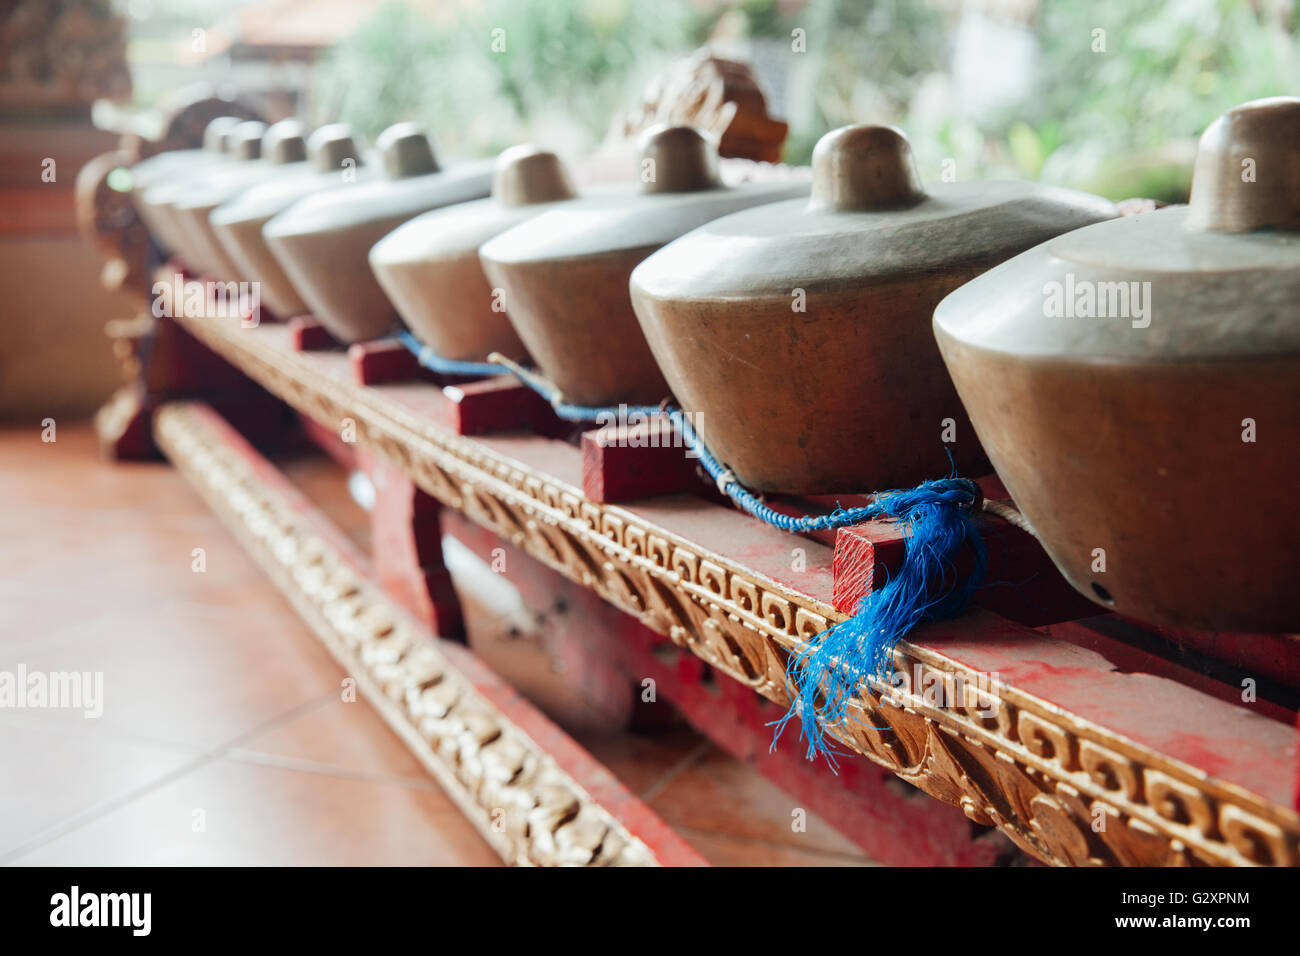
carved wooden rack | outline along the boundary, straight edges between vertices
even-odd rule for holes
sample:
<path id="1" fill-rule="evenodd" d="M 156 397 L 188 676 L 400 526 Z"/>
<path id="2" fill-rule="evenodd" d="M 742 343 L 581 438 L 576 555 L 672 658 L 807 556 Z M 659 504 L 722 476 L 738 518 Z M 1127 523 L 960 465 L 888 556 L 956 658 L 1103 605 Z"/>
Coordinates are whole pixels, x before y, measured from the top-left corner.
<path id="1" fill-rule="evenodd" d="M 635 676 L 652 678 L 685 715 L 731 751 L 746 756 L 884 862 L 1007 863 L 1023 856 L 1066 865 L 1295 865 L 1300 859 L 1294 704 L 1286 694 L 1245 704 L 1234 676 L 1225 683 L 1115 634 L 1130 626 L 1107 616 L 1025 625 L 983 606 L 916 632 L 898 648 L 899 688 L 866 687 L 835 736 L 848 752 L 838 775 L 805 761 L 793 739 L 769 752 L 770 722 L 784 712 L 784 662 L 799 641 L 844 618 L 846 574 L 837 585 L 832 541 L 786 536 L 702 494 L 668 493 L 617 504 L 583 492 L 584 451 L 592 491 L 591 441 L 581 448 L 560 438 L 548 408 L 496 379 L 443 389 L 388 346 L 303 351 L 309 324 L 244 326 L 235 318 L 180 317 L 175 324 L 302 415 L 323 443 L 423 492 L 435 502 L 442 528 L 482 554 L 510 545 L 544 572 L 542 583 L 582 603 L 609 654 Z M 328 566 L 348 568 L 342 588 L 356 599 L 332 610 L 317 573 L 293 562 L 331 552 L 330 535 L 294 529 L 292 495 L 210 408 L 166 404 L 153 420 L 158 443 L 241 535 L 340 658 L 359 670 L 383 713 L 509 860 L 547 863 L 564 855 L 555 843 L 578 806 L 585 824 L 565 859 L 586 863 L 592 847 L 618 862 L 699 862 L 639 802 L 601 777 L 605 804 L 583 788 L 591 766 L 564 778 L 579 749 L 563 737 L 564 759 L 552 758 L 521 729 L 545 720 L 533 711 L 513 724 L 484 702 L 502 737 L 485 737 L 466 722 L 458 732 L 463 751 L 437 735 L 439 724 L 409 707 L 429 673 L 472 656 L 459 647 L 443 657 L 405 654 L 405 638 L 391 644 L 392 614 L 404 621 L 397 633 L 419 626 L 382 603 L 380 556 L 368 577 L 360 559 L 329 558 Z M 509 839 L 491 828 L 491 808 L 509 804 L 498 791 L 523 767 L 545 763 L 560 775 L 558 809 L 540 810 L 536 791 L 520 804 L 551 824 L 539 849 L 524 845 L 517 819 Z M 887 529 L 867 529 L 839 550 L 887 565 L 892 544 Z M 457 624 L 431 581 L 414 606 L 435 632 L 453 632 Z M 1285 637 L 1270 676 L 1294 678 Z M 359 636 L 352 618 L 368 612 L 383 624 Z M 478 751 L 501 738 L 505 753 L 483 761 Z"/>

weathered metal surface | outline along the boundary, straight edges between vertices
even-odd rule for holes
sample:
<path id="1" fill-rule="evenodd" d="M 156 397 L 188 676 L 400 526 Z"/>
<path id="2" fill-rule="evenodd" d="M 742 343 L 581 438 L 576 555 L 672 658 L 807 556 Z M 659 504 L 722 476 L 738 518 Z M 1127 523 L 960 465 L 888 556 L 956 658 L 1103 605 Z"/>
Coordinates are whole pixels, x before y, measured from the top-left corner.
<path id="1" fill-rule="evenodd" d="M 506 314 L 506 302 L 490 286 L 478 256 L 480 245 L 508 229 L 578 196 L 566 169 L 555 153 L 526 145 L 505 150 L 497 160 L 491 197 L 432 211 L 409 221 L 384 237 L 370 250 L 369 261 L 377 279 L 412 332 L 440 356 L 457 361 L 484 361 L 493 351 L 522 362 L 527 354 Z"/>
<path id="2" fill-rule="evenodd" d="M 399 123 L 382 133 L 377 144 L 383 163 L 385 177 L 309 195 L 270 219 L 263 227 L 263 237 L 300 297 L 337 340 L 350 343 L 381 337 L 397 324 L 397 314 L 379 286 L 368 262 L 368 252 L 377 241 L 407 220 L 429 210 L 485 197 L 491 188 L 492 162 L 472 161 L 441 170 L 427 136 L 411 123 Z"/>
<path id="3" fill-rule="evenodd" d="M 588 406 L 622 403 L 654 404 L 670 391 L 641 332 L 629 298 L 628 279 L 635 265 L 658 248 L 699 225 L 736 210 L 807 194 L 807 182 L 796 177 L 725 187 L 719 177 L 716 146 L 691 127 L 657 127 L 642 135 L 639 190 L 567 203 L 524 222 L 486 242 L 479 252 L 483 267 L 492 285 L 503 290 L 510 319 L 532 358 L 569 401 Z"/>
<path id="4" fill-rule="evenodd" d="M 640 326 L 673 393 L 685 409 L 700 416 L 697 429 L 709 448 L 748 487 L 767 492 L 810 494 L 909 487 L 957 468 L 962 475 L 986 472 L 984 458 L 930 332 L 933 309 L 946 294 L 992 266 L 1054 235 L 1119 215 L 1113 203 L 1089 194 L 1032 183 L 1005 181 L 937 183 L 924 192 L 906 137 L 888 126 L 852 126 L 826 134 L 814 153 L 812 195 L 737 212 L 705 224 L 650 256 L 631 273 L 630 288 Z"/>
<path id="5" fill-rule="evenodd" d="M 1300 444 L 1300 115 L 1300 99 L 1280 98 L 1240 106 L 1213 123 L 1201 142 L 1190 206 L 1158 210 L 1088 227 L 1040 245 L 967 284 L 940 303 L 933 326 L 953 380 L 995 468 L 1057 565 L 1080 593 L 1122 614 L 1165 627 L 1244 632 L 1300 632 L 1300 604 L 1295 598 L 1300 515 L 1293 496 L 1295 453 Z"/>

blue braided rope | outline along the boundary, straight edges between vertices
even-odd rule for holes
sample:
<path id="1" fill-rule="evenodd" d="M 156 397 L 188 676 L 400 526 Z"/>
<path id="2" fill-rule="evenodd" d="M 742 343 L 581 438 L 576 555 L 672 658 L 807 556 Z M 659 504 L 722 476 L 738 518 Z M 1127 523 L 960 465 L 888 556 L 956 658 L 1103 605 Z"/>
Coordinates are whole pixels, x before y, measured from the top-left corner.
<path id="1" fill-rule="evenodd" d="M 416 356 L 422 366 L 440 374 L 474 376 L 496 375 L 505 372 L 513 373 L 521 382 L 544 398 L 552 407 L 558 417 L 568 421 L 597 421 L 617 417 L 621 411 L 626 415 L 638 413 L 646 416 L 660 413 L 660 406 L 630 406 L 603 408 L 581 406 L 563 402 L 558 389 L 545 379 L 515 363 L 506 361 L 464 362 L 444 358 L 422 343 L 410 332 L 403 331 L 397 336 L 403 345 Z"/>
<path id="2" fill-rule="evenodd" d="M 415 355 L 420 365 L 437 373 L 447 375 L 474 376 L 484 376 L 500 374 L 501 369 L 496 363 L 459 361 L 445 358 L 439 355 L 431 348 L 419 342 L 413 334 L 405 331 L 398 333 L 398 338 L 405 347 Z"/>
<path id="3" fill-rule="evenodd" d="M 791 533 L 802 533 L 833 530 L 888 516 L 879 501 L 881 494 L 867 505 L 846 509 L 837 509 L 830 514 L 795 517 L 772 509 L 746 488 L 710 452 L 691 425 L 688 414 L 677 406 L 630 406 L 588 407 L 564 402 L 558 388 L 543 377 L 513 362 L 461 362 L 443 358 L 421 343 L 409 332 L 401 332 L 398 338 L 417 358 L 422 366 L 442 374 L 494 375 L 507 370 L 549 403 L 557 415 L 568 422 L 618 420 L 620 416 L 638 415 L 647 417 L 665 413 L 679 431 L 686 449 L 696 456 L 708 475 L 740 509 L 769 525 Z M 979 499 L 980 493 L 974 482 L 964 478 L 949 477 L 926 482 L 915 489 L 882 493 L 892 495 L 915 495 L 918 501 L 933 501 L 968 506 Z M 905 507 L 907 499 L 902 499 L 901 507 Z"/>
<path id="4" fill-rule="evenodd" d="M 925 482 L 914 489 L 878 493 L 868 505 L 845 509 L 837 509 L 828 515 L 795 517 L 773 510 L 741 484 L 730 471 L 722 466 L 698 437 L 684 412 L 679 408 L 671 407 L 666 412 L 682 435 L 684 444 L 695 454 L 706 471 L 724 493 L 742 510 L 770 525 L 792 533 L 803 533 L 838 529 L 889 515 L 881 503 L 882 496 L 914 495 L 916 501 L 929 501 L 968 506 L 979 500 L 980 493 L 974 482 L 969 479 L 952 477 Z M 898 507 L 907 507 L 908 499 L 891 498 Z"/>
<path id="5" fill-rule="evenodd" d="M 625 417 L 635 415 L 647 417 L 659 414 L 661 410 L 660 406 L 627 405 L 604 407 L 582 406 L 564 402 L 558 388 L 541 376 L 514 363 L 501 362 L 502 367 L 512 372 L 520 381 L 547 401 L 558 416 L 566 421 L 583 422 L 594 422 L 618 420 L 620 414 Z"/>

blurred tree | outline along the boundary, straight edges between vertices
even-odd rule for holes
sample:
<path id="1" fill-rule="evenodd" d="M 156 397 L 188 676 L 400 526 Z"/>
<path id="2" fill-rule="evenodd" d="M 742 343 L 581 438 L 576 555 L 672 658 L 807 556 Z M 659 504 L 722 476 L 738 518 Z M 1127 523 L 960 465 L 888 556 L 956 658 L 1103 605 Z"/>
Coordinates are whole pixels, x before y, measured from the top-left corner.
<path id="1" fill-rule="evenodd" d="M 1030 0 L 1014 6 L 1037 52 L 1033 73 L 1010 104 L 971 116 L 954 86 L 952 62 L 959 24 L 965 16 L 992 16 L 989 3 L 969 8 L 955 0 L 485 0 L 435 20 L 417 4 L 395 2 L 335 52 L 320 77 L 317 120 L 341 117 L 371 135 L 399 118 L 420 119 L 454 150 L 486 152 L 539 133 L 551 142 L 566 123 L 571 146 L 586 148 L 601 137 L 617 109 L 637 101 L 648 75 L 709 39 L 749 46 L 779 85 L 785 117 L 791 124 L 786 161 L 807 163 L 816 140 L 829 129 L 852 122 L 895 122 L 909 131 L 928 178 L 938 157 L 954 157 L 966 176 L 1016 175 L 1080 186 L 1118 198 L 1136 193 L 1177 200 L 1185 194 L 1193 140 L 1217 114 L 1244 100 L 1298 90 L 1294 0 L 1092 0 Z M 790 46 L 795 29 L 802 31 L 804 51 Z"/>
<path id="2" fill-rule="evenodd" d="M 1088 4 L 1046 0 L 1038 12 L 1037 31 L 1042 51 L 1039 76 L 1022 101 L 984 130 L 991 137 L 1007 141 L 1021 173 L 1090 188 L 1113 197 L 1140 194 L 1171 200 L 1185 199 L 1190 176 L 1191 143 L 1218 114 L 1246 100 L 1298 91 L 1294 5 L 1290 2 L 1226 0 L 1179 0 L 1178 4 L 1149 0 L 1095 0 Z"/>
<path id="3" fill-rule="evenodd" d="M 337 47 L 323 69 L 317 96 L 321 113 L 347 121 L 370 136 L 397 119 L 420 119 L 446 143 L 463 151 L 486 152 L 516 142 L 534 120 L 547 114 L 567 116 L 590 145 L 604 133 L 615 111 L 639 91 L 629 87 L 667 59 L 696 45 L 698 18 L 685 0 L 547 0 L 488 0 L 476 8 L 466 7 L 449 22 L 436 23 L 413 4 L 396 2 L 385 7 L 365 28 Z"/>

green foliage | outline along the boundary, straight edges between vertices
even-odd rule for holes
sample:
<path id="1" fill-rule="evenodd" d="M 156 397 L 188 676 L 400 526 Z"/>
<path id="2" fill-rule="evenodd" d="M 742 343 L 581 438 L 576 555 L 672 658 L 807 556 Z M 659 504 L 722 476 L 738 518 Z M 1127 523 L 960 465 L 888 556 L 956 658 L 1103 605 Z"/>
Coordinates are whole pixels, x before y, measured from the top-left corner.
<path id="1" fill-rule="evenodd" d="M 485 38 L 498 29 L 506 49 L 487 58 L 501 90 L 522 118 L 559 103 L 590 124 L 594 132 L 603 132 L 623 93 L 622 80 L 635 72 L 638 64 L 660 51 L 677 51 L 689 46 L 684 6 L 674 3 L 645 4 L 626 0 L 564 0 L 539 4 L 515 0 L 495 0 L 482 6 L 471 34 L 481 31 Z"/>
<path id="2" fill-rule="evenodd" d="M 1148 0 L 1098 0 L 1082 5 L 1057 1 L 1043 4 L 1038 33 L 1042 47 L 1043 75 L 1019 108 L 1023 119 L 1034 124 L 1053 117 L 1063 122 L 1066 139 L 1090 138 L 1109 149 L 1142 149 L 1158 147 L 1172 137 L 1197 135 L 1212 118 L 1239 102 L 1296 90 L 1297 73 L 1292 28 L 1283 20 L 1281 5 L 1244 3 L 1239 0 L 1180 0 L 1175 4 Z M 1105 29 L 1105 52 L 1094 52 L 1094 30 Z"/>
<path id="3" fill-rule="evenodd" d="M 1039 51 L 1036 74 L 1018 102 L 987 116 L 959 115 L 957 91 L 929 99 L 924 118 L 915 112 L 922 84 L 948 75 L 959 8 L 926 0 L 810 0 L 804 5 L 775 0 L 484 0 L 434 20 L 410 2 L 393 2 L 331 56 L 316 94 L 318 119 L 340 117 L 372 136 L 394 120 L 421 120 L 455 151 L 487 152 L 567 122 L 590 144 L 602 136 L 615 112 L 636 102 L 651 72 L 702 44 L 715 29 L 731 37 L 751 37 L 788 77 L 784 114 L 791 124 L 786 161 L 807 163 L 816 140 L 829 129 L 852 122 L 894 122 L 908 130 L 925 170 L 939 157 L 955 157 L 963 175 L 1018 175 L 1086 186 L 1117 196 L 1143 194 L 1176 199 L 1185 191 L 1189 145 L 1215 116 L 1241 101 L 1300 90 L 1291 4 L 1234 0 L 1041 0 L 1033 24 Z M 795 54 L 788 46 L 793 28 L 804 30 L 806 52 Z M 1104 30 L 1105 51 L 1098 50 L 1098 30 Z"/>
<path id="4" fill-rule="evenodd" d="M 372 137 L 393 122 L 424 114 L 430 86 L 437 84 L 438 36 L 430 23 L 406 3 L 396 2 L 384 6 L 360 29 L 334 50 L 323 71 L 324 78 L 317 93 L 316 120 L 339 119 L 350 123 L 360 132 Z"/>
<path id="5" fill-rule="evenodd" d="M 443 140 L 462 150 L 489 151 L 516 141 L 529 122 L 548 112 L 566 115 L 594 140 L 603 135 L 613 115 L 638 89 L 628 85 L 668 57 L 694 46 L 693 18 L 685 0 L 666 0 L 651 4 L 628 0 L 488 0 L 478 7 L 467 6 L 452 21 L 435 23 L 406 2 L 388 4 L 356 34 L 337 47 L 325 67 L 317 98 L 321 112 L 348 122 L 370 136 L 399 119 L 421 120 Z"/>
<path id="6" fill-rule="evenodd" d="M 1088 4 L 1045 0 L 1036 26 L 1041 48 L 1039 77 L 1020 103 L 988 124 L 985 134 L 1006 142 L 1021 174 L 1054 178 L 1092 187 L 1112 196 L 1149 195 L 1171 199 L 1185 198 L 1189 171 L 1183 162 L 1171 162 L 1167 145 L 1194 140 L 1215 117 L 1236 104 L 1260 97 L 1295 93 L 1298 85 L 1295 27 L 1289 5 L 1221 0 L 1094 0 Z M 1044 146 L 1042 163 L 1023 150 L 1026 126 Z M 1099 29 L 1104 30 L 1105 52 L 1097 51 Z"/>

